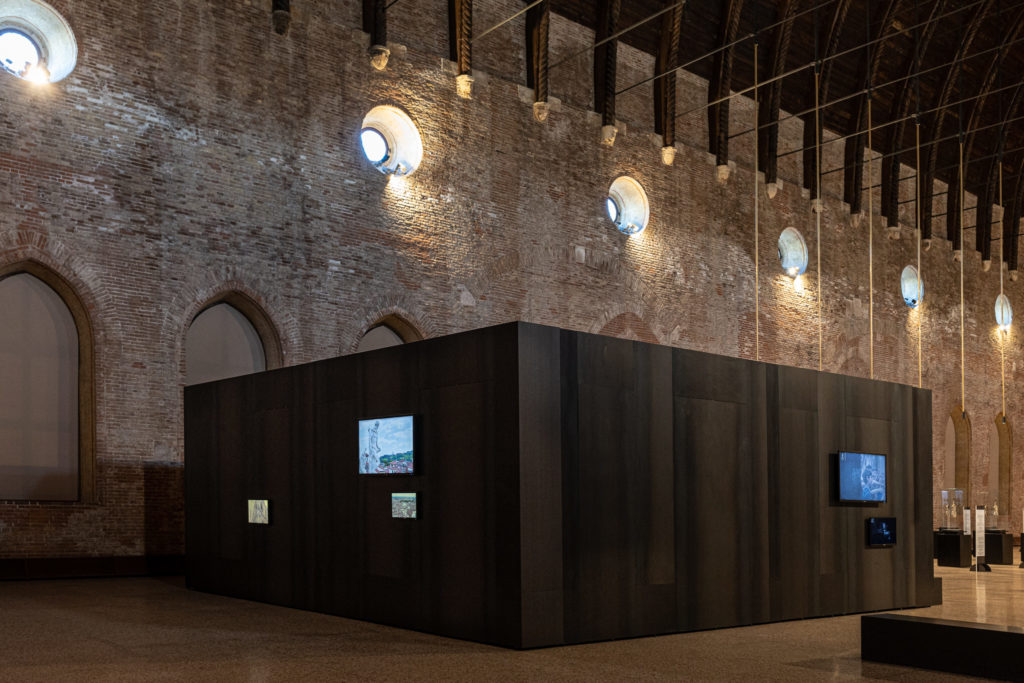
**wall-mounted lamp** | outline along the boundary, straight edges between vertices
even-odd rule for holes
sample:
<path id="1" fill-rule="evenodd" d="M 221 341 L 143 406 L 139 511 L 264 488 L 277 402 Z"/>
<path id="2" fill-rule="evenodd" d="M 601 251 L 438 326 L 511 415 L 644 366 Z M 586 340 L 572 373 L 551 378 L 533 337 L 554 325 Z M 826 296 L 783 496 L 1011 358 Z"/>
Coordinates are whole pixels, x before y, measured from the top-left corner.
<path id="1" fill-rule="evenodd" d="M 634 235 L 644 230 L 649 219 L 649 204 L 647 196 L 641 185 L 634 179 L 628 176 L 620 176 L 614 181 L 609 189 L 605 205 L 607 215 L 620 231 L 628 235 Z"/>
<path id="2" fill-rule="evenodd" d="M 392 106 L 376 106 L 363 119 L 360 141 L 365 156 L 376 168 L 386 175 L 404 176 L 414 172 L 422 160 L 423 152 L 422 141 L 415 123 L 404 111 Z"/>
<path id="3" fill-rule="evenodd" d="M 996 298 L 995 309 L 995 318 L 1001 332 L 1005 332 L 1009 331 L 1012 321 L 1012 307 L 1008 298 L 1005 294 L 1001 294 Z"/>
<path id="4" fill-rule="evenodd" d="M 792 227 L 787 227 L 781 233 L 778 242 L 778 254 L 782 268 L 789 277 L 794 278 L 805 272 L 808 262 L 808 250 L 804 239 L 798 230 Z"/>
<path id="5" fill-rule="evenodd" d="M 901 291 L 906 305 L 912 308 L 916 308 L 923 299 L 923 283 L 915 266 L 909 265 L 903 269 L 901 276 Z"/>

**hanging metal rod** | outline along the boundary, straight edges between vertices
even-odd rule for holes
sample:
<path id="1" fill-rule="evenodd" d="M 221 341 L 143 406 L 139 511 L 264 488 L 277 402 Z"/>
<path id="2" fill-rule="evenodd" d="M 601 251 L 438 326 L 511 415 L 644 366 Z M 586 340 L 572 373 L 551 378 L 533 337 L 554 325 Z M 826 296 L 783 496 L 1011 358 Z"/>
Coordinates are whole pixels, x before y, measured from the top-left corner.
<path id="1" fill-rule="evenodd" d="M 519 11 L 495 25 L 485 30 L 479 34 L 471 38 L 471 43 L 482 38 L 497 29 L 514 20 L 542 2 L 545 0 L 534 0 L 534 1 Z M 398 0 L 394 0 L 396 3 Z"/>
<path id="2" fill-rule="evenodd" d="M 684 64 L 640 81 L 616 92 L 617 96 L 635 88 L 668 75 L 677 71 L 686 69 L 695 64 L 722 51 L 733 47 L 745 41 L 756 37 L 762 33 L 792 21 L 804 15 L 824 7 L 838 0 L 826 0 L 820 4 L 797 13 L 792 16 L 761 28 L 754 32 L 738 38 Z M 772 81 L 760 81 L 759 87 Z"/>
<path id="3" fill-rule="evenodd" d="M 937 107 L 917 113 L 911 114 L 901 118 L 891 120 L 871 128 L 872 132 L 900 122 L 912 119 L 920 115 L 931 113 L 952 107 L 961 105 L 979 98 L 980 97 L 997 93 L 1007 89 L 1017 87 L 1016 83 L 982 93 L 950 103 L 944 106 Z M 824 144 L 830 144 L 843 141 L 849 138 L 866 133 L 866 129 L 824 141 Z M 789 155 L 806 151 L 811 146 L 792 149 L 786 152 L 778 154 L 776 158 L 782 158 Z"/>
<path id="4" fill-rule="evenodd" d="M 578 51 L 548 67 L 549 72 L 555 68 L 572 60 L 584 54 L 591 52 L 605 43 L 615 40 L 638 27 L 656 18 L 661 15 L 685 4 L 687 0 L 679 0 L 675 4 L 665 7 L 651 15 L 601 40 L 594 43 L 593 45 Z"/>
<path id="5" fill-rule="evenodd" d="M 952 66 L 1020 43 L 1024 43 L 1024 36 L 1005 45 L 1001 45 L 986 49 L 940 65 L 934 66 L 924 70 L 888 81 L 884 83 L 870 86 L 832 100 L 821 105 L 822 110 L 860 96 L 872 91 L 877 91 L 913 78 L 922 76 L 934 71 Z M 815 108 L 811 107 L 801 111 L 789 114 L 774 121 L 758 125 L 758 130 L 770 128 L 790 119 L 803 117 L 814 112 Z M 729 135 L 729 139 L 751 133 L 755 128 L 749 128 Z M 957 33 L 959 29 L 948 33 Z"/>
<path id="6" fill-rule="evenodd" d="M 920 24 L 896 31 L 859 45 L 839 52 L 822 59 L 795 68 L 761 82 L 759 87 L 781 80 L 812 67 L 834 60 L 868 47 L 873 44 L 887 40 L 894 35 L 903 33 L 929 24 L 948 17 L 977 5 L 986 0 L 975 0 L 973 2 L 931 19 Z M 677 115 L 676 119 L 699 112 L 720 104 L 735 97 L 743 96 L 751 91 L 753 87 L 748 87 Z M 636 85 L 646 83 L 659 77 L 661 75 L 642 80 L 641 82 L 618 92 L 623 93 Z"/>

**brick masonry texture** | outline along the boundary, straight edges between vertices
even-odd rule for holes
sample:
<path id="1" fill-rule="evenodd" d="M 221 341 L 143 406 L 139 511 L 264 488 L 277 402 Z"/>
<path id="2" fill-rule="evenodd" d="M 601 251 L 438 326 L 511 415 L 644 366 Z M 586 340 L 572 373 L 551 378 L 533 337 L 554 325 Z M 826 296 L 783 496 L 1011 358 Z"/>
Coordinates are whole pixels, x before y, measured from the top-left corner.
<path id="1" fill-rule="evenodd" d="M 599 144 L 600 120 L 592 111 L 592 73 L 589 54 L 560 65 L 551 75 L 552 114 L 546 123 L 535 122 L 525 85 L 524 24 L 520 18 L 474 44 L 474 99 L 458 99 L 447 44 L 447 4 L 440 0 L 404 0 L 388 12 L 392 59 L 384 73 L 370 68 L 358 1 L 296 0 L 287 36 L 272 33 L 269 0 L 147 2 L 52 0 L 80 41 L 78 67 L 66 80 L 43 89 L 4 75 L 0 83 L 0 267 L 30 257 L 52 268 L 74 285 L 96 327 L 97 504 L 0 503 L 0 557 L 166 554 L 183 552 L 183 422 L 184 338 L 191 318 L 214 296 L 237 289 L 262 305 L 281 335 L 286 365 L 350 353 L 369 324 L 396 312 L 429 337 L 518 319 L 747 358 L 755 358 L 752 136 L 733 139 L 730 149 L 735 168 L 721 185 L 708 158 L 704 111 L 679 118 L 676 162 L 661 165 L 648 84 L 619 100 L 620 135 L 611 149 Z M 874 218 L 874 368 L 877 379 L 918 383 L 917 324 L 923 324 L 923 384 L 933 390 L 935 520 L 947 470 L 947 414 L 960 400 L 959 270 L 948 242 L 938 238 L 921 256 L 927 296 L 918 312 L 904 306 L 899 289 L 900 270 L 917 259 L 911 213 L 897 240 L 887 238 L 881 217 Z M 814 214 L 801 186 L 799 154 L 780 161 L 781 191 L 760 206 L 760 359 L 787 365 L 818 368 L 818 290 Z M 852 216 L 841 200 L 842 174 L 827 177 L 821 226 L 823 369 L 866 378 L 869 374 L 868 216 Z M 978 253 L 968 250 L 965 262 L 967 409 L 973 421 L 973 486 L 989 492 L 989 461 L 1000 404 L 1000 348 L 992 310 L 1000 285 L 997 266 L 984 273 Z M 416 174 L 389 182 L 362 159 L 357 137 L 363 115 L 376 104 L 399 104 L 418 122 L 425 144 L 425 159 Z M 622 173 L 641 181 L 652 201 L 649 228 L 631 239 L 615 231 L 603 214 L 606 189 Z M 807 239 L 812 263 L 795 284 L 777 267 L 776 240 L 785 226 L 796 226 Z M 1006 345 L 1007 410 L 1012 425 L 1022 424 L 1024 360 L 1016 331 Z M 551 64 L 593 43 L 592 33 L 556 16 L 551 22 Z M 620 45 L 619 88 L 653 73 L 652 58 Z M 508 0 L 478 0 L 475 30 L 482 31 L 520 6 Z M 706 83 L 684 73 L 678 80 L 680 113 L 706 102 Z M 781 125 L 780 152 L 801 146 L 801 123 L 795 119 Z M 753 103 L 739 98 L 731 109 L 732 130 L 751 127 Z M 1015 453 L 1013 528 L 1019 530 L 1024 468 Z M 825 147 L 823 168 L 842 165 L 842 143 Z M 1021 283 L 1006 280 L 1006 293 L 1021 311 Z M 940 218 L 933 234 L 946 235 Z"/>

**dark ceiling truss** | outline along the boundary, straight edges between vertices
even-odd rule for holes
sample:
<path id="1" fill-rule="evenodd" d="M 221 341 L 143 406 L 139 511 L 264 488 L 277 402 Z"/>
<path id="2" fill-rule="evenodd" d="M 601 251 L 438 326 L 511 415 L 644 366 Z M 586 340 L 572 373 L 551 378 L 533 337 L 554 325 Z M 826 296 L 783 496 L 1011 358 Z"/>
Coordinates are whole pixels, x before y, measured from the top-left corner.
<path id="1" fill-rule="evenodd" d="M 1016 40 L 1024 27 L 1024 5 L 1014 15 L 1000 48 L 991 59 L 979 89 L 981 96 L 975 100 L 968 117 L 966 127 L 965 160 L 974 161 L 973 149 L 978 138 L 977 132 L 988 97 L 988 93 L 995 88 L 997 79 L 1001 74 L 1002 65 L 1007 52 L 1007 46 Z M 1005 122 L 1000 128 L 997 144 L 999 152 L 989 165 L 988 179 L 985 185 L 983 196 L 978 196 L 978 205 L 980 209 L 977 220 L 976 249 L 981 252 L 983 261 L 987 262 L 991 260 L 993 206 L 997 200 L 999 166 L 1002 161 L 1002 152 L 1005 142 Z M 1007 112 L 999 111 L 1004 121 L 1012 117 L 1021 89 L 1017 87 Z M 1001 106 L 1002 97 L 998 99 Z"/>
<path id="2" fill-rule="evenodd" d="M 450 59 L 456 63 L 457 74 L 461 76 L 471 74 L 472 66 L 472 36 L 473 0 L 448 0 L 449 15 L 450 51 Z"/>
<path id="3" fill-rule="evenodd" d="M 718 102 L 708 107 L 709 152 L 714 155 L 718 166 L 722 166 L 728 164 L 729 126 L 729 100 L 725 99 L 729 94 L 731 88 L 736 37 L 739 27 L 744 0 L 727 0 L 723 5 L 719 32 L 721 49 L 714 54 L 714 64 L 708 90 L 708 102 Z"/>
<path id="4" fill-rule="evenodd" d="M 864 200 L 865 157 L 881 161 L 882 212 L 890 226 L 898 223 L 900 181 L 913 179 L 920 190 L 919 212 L 923 238 L 931 235 L 936 180 L 950 187 L 946 202 L 947 234 L 959 249 L 959 199 L 967 190 L 979 198 L 976 245 L 987 261 L 993 241 L 1002 240 L 1005 260 L 1016 264 L 1016 227 L 1011 218 L 1024 216 L 1024 190 L 1017 179 L 1024 156 L 1013 151 L 1024 148 L 1024 128 L 1014 124 L 1024 104 L 1024 92 L 996 108 L 994 94 L 1019 85 L 1024 64 L 1024 0 L 630 0 L 522 0 L 517 15 L 526 14 L 527 80 L 538 103 L 547 98 L 549 71 L 589 51 L 594 59 L 594 105 L 605 126 L 614 125 L 616 96 L 652 82 L 655 127 L 667 147 L 676 141 L 675 120 L 700 112 L 708 117 L 708 147 L 719 166 L 729 163 L 729 139 L 758 129 L 758 163 L 767 183 L 777 182 L 778 160 L 790 154 L 804 153 L 804 185 L 816 196 L 816 177 L 840 170 L 820 171 L 816 157 L 818 134 L 826 128 L 838 135 L 824 144 L 844 142 L 843 197 L 856 213 Z M 550 12 L 558 13 L 595 32 L 595 43 L 546 67 Z M 755 127 L 729 134 L 729 108 L 732 97 L 749 96 L 754 88 L 755 43 L 761 42 L 758 86 L 763 88 Z M 615 65 L 619 41 L 652 55 L 654 74 L 620 86 L 616 82 Z M 674 76 L 682 68 L 708 81 L 707 100 L 700 107 L 676 112 Z M 800 148 L 779 153 L 779 124 L 793 116 L 804 120 L 805 141 Z M 997 202 L 1000 163 L 1003 168 L 1006 216 L 1001 235 L 995 235 L 991 206 Z M 470 54 L 459 46 L 470 36 L 453 27 L 453 56 L 465 74 Z M 453 24 L 464 26 L 468 0 L 449 0 Z M 960 189 L 958 155 L 961 141 L 964 148 L 964 187 Z M 867 128 L 876 131 L 874 151 L 867 153 Z M 900 177 L 903 162 L 914 171 Z M 919 170 L 914 149 L 922 151 Z M 363 0 L 368 12 L 375 0 Z"/>
<path id="5" fill-rule="evenodd" d="M 777 171 L 778 137 L 783 79 L 779 78 L 786 66 L 794 24 L 793 19 L 801 0 L 782 0 L 778 13 L 778 22 L 770 55 L 770 67 L 768 76 L 771 81 L 766 94 L 760 101 L 758 114 L 759 144 L 758 152 L 760 169 L 764 174 L 765 184 L 775 184 L 778 179 Z"/>
<path id="6" fill-rule="evenodd" d="M 975 8 L 963 31 L 956 55 L 956 64 L 951 66 L 938 95 L 936 111 L 924 120 L 926 138 L 940 138 L 951 107 L 947 106 L 954 92 L 962 86 L 963 62 L 958 59 L 968 52 L 986 15 L 996 0 L 986 0 Z M 950 194 L 947 198 L 947 215 L 946 219 L 947 237 L 953 244 L 953 250 L 960 250 L 960 206 L 964 192 L 959 190 Z M 921 184 L 923 188 L 930 188 L 935 178 L 935 169 L 938 163 L 939 145 L 932 145 L 924 163 L 925 167 L 921 174 Z M 932 202 L 923 202 L 920 208 L 922 225 L 930 223 L 933 211 Z M 961 135 L 963 121 L 959 121 Z"/>
<path id="7" fill-rule="evenodd" d="M 672 0 L 666 0 L 666 5 L 674 5 L 668 13 L 663 16 L 660 33 L 659 48 L 655 64 L 655 73 L 664 75 L 654 80 L 654 97 L 655 131 L 663 137 L 663 147 L 673 147 L 675 143 L 676 85 L 676 69 L 679 59 L 679 50 L 684 6 Z"/>
<path id="8" fill-rule="evenodd" d="M 1009 252 L 1006 260 L 1009 271 L 1016 271 L 1018 264 L 1018 239 L 1019 233 L 1017 228 L 1024 213 L 1022 205 L 1024 201 L 1024 172 L 1018 174 L 1013 195 L 1012 209 L 1009 213 L 1009 220 L 1004 222 L 1004 250 Z"/>
<path id="9" fill-rule="evenodd" d="M 906 129 L 909 122 L 908 116 L 912 102 L 919 112 L 922 105 L 918 98 L 919 80 L 922 75 L 921 63 L 928 51 L 938 27 L 938 19 L 945 14 L 947 0 L 939 0 L 934 3 L 926 21 L 917 33 L 913 53 L 907 60 L 904 78 L 893 100 L 888 120 L 895 120 L 896 124 L 890 133 L 882 167 L 881 193 L 882 201 L 881 211 L 889 224 L 896 225 L 899 221 L 899 183 L 901 154 L 897 152 L 903 145 Z M 915 182 L 915 189 L 920 192 L 919 202 L 915 208 L 920 213 L 921 239 L 931 239 L 931 220 L 925 220 L 924 205 L 931 202 L 924 202 L 924 197 L 930 196 L 930 186 Z M 959 64 L 955 58 L 946 65 L 948 71 Z M 921 124 L 918 116 L 915 125 Z"/>
<path id="10" fill-rule="evenodd" d="M 542 0 L 539 4 L 535 3 L 526 13 L 526 32 L 527 86 L 534 89 L 534 102 L 548 102 L 548 96 L 550 0 Z"/>
<path id="11" fill-rule="evenodd" d="M 1010 270 L 1016 270 L 1018 261 L 1018 251 L 1017 228 L 1021 218 L 1024 214 L 1024 197 L 1021 193 L 1020 185 L 1024 175 L 1024 158 L 1018 165 L 1017 189 L 1012 197 L 1006 197 L 1004 185 L 1002 229 L 1002 258 L 1008 265 Z M 1024 101 L 1024 80 L 1017 84 L 1002 123 L 999 143 L 998 160 L 992 162 L 998 174 L 998 163 L 1003 159 L 1005 140 L 1005 130 L 1009 123 L 1014 120 L 1014 115 Z M 1024 146 L 1017 150 L 1024 157 Z M 1009 205 L 1006 199 L 1010 199 Z"/>
<path id="12" fill-rule="evenodd" d="M 892 24 L 901 0 L 889 0 L 883 4 L 883 11 L 874 32 L 868 39 L 870 43 L 878 43 L 876 48 L 867 47 L 863 56 L 860 69 L 860 93 L 852 104 L 855 114 L 850 119 L 850 124 L 847 132 L 854 135 L 846 140 L 844 155 L 846 171 L 844 178 L 844 200 L 849 204 L 851 213 L 859 213 L 861 209 L 862 196 L 864 153 L 867 141 L 867 135 L 858 132 L 868 129 L 868 102 L 872 95 L 872 85 L 876 80 L 887 42 L 883 39 L 888 35 L 895 35 L 886 31 Z"/>
<path id="13" fill-rule="evenodd" d="M 370 42 L 371 48 L 375 46 L 386 47 L 387 39 L 386 9 L 388 0 L 363 0 L 362 7 L 362 16 L 363 30 L 370 35 Z"/>
<path id="14" fill-rule="evenodd" d="M 286 34 L 289 27 L 291 18 L 290 9 L 290 0 L 273 0 L 272 5 L 272 22 L 274 30 L 277 34 L 282 35 Z"/>
<path id="15" fill-rule="evenodd" d="M 823 43 L 824 50 L 816 67 L 819 71 L 817 99 L 815 101 L 814 82 L 810 84 L 807 105 L 817 102 L 818 106 L 814 108 L 812 115 L 803 119 L 804 125 L 803 186 L 810 191 L 811 199 L 817 200 L 819 185 L 817 181 L 818 165 L 817 153 L 819 140 L 815 139 L 822 133 L 821 118 L 817 122 L 814 117 L 821 117 L 822 113 L 820 103 L 827 100 L 836 61 L 833 57 L 838 51 L 840 40 L 851 0 L 839 0 L 836 5 Z"/>
<path id="16" fill-rule="evenodd" d="M 602 116 L 602 126 L 615 126 L 615 112 L 618 39 L 610 39 L 617 31 L 619 16 L 621 12 L 621 0 L 601 0 L 600 19 L 598 26 L 596 46 L 594 52 L 594 78 L 595 110 Z"/>

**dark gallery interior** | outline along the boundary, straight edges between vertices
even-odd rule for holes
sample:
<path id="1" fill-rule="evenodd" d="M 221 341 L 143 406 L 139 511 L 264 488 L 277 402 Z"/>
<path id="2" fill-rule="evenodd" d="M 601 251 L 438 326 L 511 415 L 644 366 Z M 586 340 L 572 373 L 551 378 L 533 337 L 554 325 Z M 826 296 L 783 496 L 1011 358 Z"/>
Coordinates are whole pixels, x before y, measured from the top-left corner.
<path id="1" fill-rule="evenodd" d="M 1012 309 L 1023 300 L 1018 264 L 1024 194 L 1024 1 L 1010 0 L 184 0 L 174 3 L 0 0 L 0 566 L 0 680 L 494 680 L 748 679 L 1024 680 L 1018 654 L 1024 641 L 1024 466 L 1013 441 L 1024 355 Z"/>

